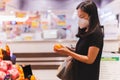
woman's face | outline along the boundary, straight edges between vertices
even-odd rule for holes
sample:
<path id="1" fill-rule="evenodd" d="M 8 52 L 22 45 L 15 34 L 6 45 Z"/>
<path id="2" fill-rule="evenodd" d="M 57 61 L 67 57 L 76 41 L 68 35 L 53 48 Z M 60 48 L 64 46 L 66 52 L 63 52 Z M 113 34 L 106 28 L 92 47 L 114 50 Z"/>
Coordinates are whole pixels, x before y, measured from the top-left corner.
<path id="1" fill-rule="evenodd" d="M 89 18 L 88 14 L 83 11 L 80 9 L 78 9 L 78 18 L 79 16 L 78 27 L 79 25 L 80 29 L 87 28 L 89 25 Z"/>

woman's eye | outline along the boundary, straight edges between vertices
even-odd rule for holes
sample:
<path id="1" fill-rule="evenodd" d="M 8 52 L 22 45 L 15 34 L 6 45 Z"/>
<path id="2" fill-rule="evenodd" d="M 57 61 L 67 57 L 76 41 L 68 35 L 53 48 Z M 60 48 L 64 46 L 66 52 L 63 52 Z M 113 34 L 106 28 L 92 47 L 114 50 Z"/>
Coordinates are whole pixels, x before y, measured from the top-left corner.
<path id="1" fill-rule="evenodd" d="M 84 18 L 84 16 L 80 16 L 80 18 Z"/>
<path id="2" fill-rule="evenodd" d="M 79 18 L 84 18 L 80 16 Z"/>

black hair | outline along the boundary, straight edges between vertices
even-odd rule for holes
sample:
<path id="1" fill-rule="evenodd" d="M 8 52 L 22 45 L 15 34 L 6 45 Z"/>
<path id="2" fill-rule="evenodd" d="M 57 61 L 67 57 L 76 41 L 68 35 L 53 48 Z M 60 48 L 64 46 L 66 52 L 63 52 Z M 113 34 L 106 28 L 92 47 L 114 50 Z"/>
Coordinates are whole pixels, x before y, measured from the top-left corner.
<path id="1" fill-rule="evenodd" d="M 85 29 L 80 29 L 78 26 L 78 32 L 76 36 L 79 37 L 91 34 L 92 33 L 97 29 L 102 30 L 98 28 L 100 28 L 100 24 L 98 15 L 97 6 L 96 5 L 93 1 L 87 0 L 82 2 L 76 7 L 77 10 L 80 9 L 89 15 L 89 27 L 87 32 L 85 32 Z"/>

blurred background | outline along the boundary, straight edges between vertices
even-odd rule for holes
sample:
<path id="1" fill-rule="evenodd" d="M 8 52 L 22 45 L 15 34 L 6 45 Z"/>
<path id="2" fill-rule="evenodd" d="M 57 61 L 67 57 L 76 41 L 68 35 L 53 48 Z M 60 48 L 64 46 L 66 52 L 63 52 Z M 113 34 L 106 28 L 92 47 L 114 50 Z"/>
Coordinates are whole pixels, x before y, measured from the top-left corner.
<path id="1" fill-rule="evenodd" d="M 62 56 L 57 54 L 53 51 L 53 45 L 56 43 L 60 43 L 70 47 L 74 48 L 76 43 L 78 39 L 75 35 L 76 35 L 78 27 L 78 19 L 77 15 L 76 8 L 79 3 L 85 0 L 0 0 L 0 44 L 2 49 L 6 43 L 7 44 L 9 45 L 11 50 L 16 56 L 16 63 L 19 64 L 26 64 L 24 65 L 30 64 L 34 73 L 37 77 L 37 80 L 59 80 L 56 76 L 58 66 L 62 63 L 66 56 Z M 108 53 L 103 55 L 104 58 L 109 57 L 109 59 L 105 59 L 106 61 L 102 63 L 102 69 L 101 73 L 104 74 L 100 76 L 101 80 L 118 80 L 120 79 L 119 75 L 120 75 L 119 69 L 117 66 L 115 69 L 113 64 L 116 63 L 115 65 L 120 66 L 119 58 L 120 48 L 120 9 L 119 11 L 120 5 L 120 0 L 93 0 L 96 4 L 98 8 L 100 22 L 102 27 L 104 31 L 104 46 L 103 53 Z M 113 57 L 118 59 L 111 62 L 112 59 L 113 61 Z M 115 70 L 110 72 L 106 70 L 112 70 L 113 67 L 114 69 Z M 105 62 L 108 61 L 107 63 Z M 108 66 L 113 66 L 111 67 Z"/>
<path id="2" fill-rule="evenodd" d="M 70 38 L 68 39 L 75 38 L 75 33 L 76 35 L 78 25 L 77 24 L 77 18 L 76 7 L 81 1 L 85 1 L 83 0 L 42 0 L 1 0 L 0 3 L 1 4 L 0 11 L 0 26 L 1 36 L 4 35 L 4 39 L 3 37 L 1 38 L 0 39 L 13 40 L 27 40 L 25 39 L 34 40 L 39 40 L 49 38 L 63 39 Z M 99 17 L 100 19 L 101 25 L 104 25 L 106 27 L 114 26 L 114 28 L 119 27 L 119 15 L 120 11 L 118 10 L 120 5 L 118 4 L 120 3 L 119 0 L 93 0 L 97 5 L 99 13 Z M 49 31 L 52 36 L 47 35 L 47 31 L 48 33 Z M 107 37 L 107 33 L 106 28 L 105 31 Z M 39 34 L 39 38 L 38 36 Z"/>

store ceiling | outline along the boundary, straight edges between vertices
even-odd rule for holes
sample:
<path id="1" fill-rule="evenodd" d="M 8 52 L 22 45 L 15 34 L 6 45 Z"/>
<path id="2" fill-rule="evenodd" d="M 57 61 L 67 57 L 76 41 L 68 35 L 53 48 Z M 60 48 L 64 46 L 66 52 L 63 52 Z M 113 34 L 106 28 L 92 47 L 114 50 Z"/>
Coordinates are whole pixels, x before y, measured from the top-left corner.
<path id="1" fill-rule="evenodd" d="M 78 4 L 82 1 L 85 1 L 83 0 L 18 0 L 19 2 L 18 8 L 21 10 L 29 10 L 27 11 L 31 10 L 29 11 L 34 10 L 41 10 L 41 11 L 50 9 L 55 10 L 62 10 L 66 9 L 70 10 L 71 9 L 75 9 L 77 5 Z M 97 5 L 99 8 L 102 7 L 107 4 L 113 1 L 114 0 L 93 0 Z"/>
<path id="2" fill-rule="evenodd" d="M 19 10 L 34 11 L 45 11 L 49 9 L 54 10 L 75 10 L 76 6 L 82 1 L 85 1 L 83 0 L 11 0 L 11 3 L 9 4 L 11 8 L 12 7 L 15 8 Z M 99 8 L 100 8 L 113 1 L 115 0 L 93 0 L 97 5 Z"/>
<path id="3" fill-rule="evenodd" d="M 113 1 L 115 0 L 93 0 L 97 5 L 97 6 L 101 8 L 102 7 L 103 7 Z"/>
<path id="4" fill-rule="evenodd" d="M 8 4 L 9 7 L 15 8 L 15 10 L 18 9 L 16 10 L 31 11 L 44 11 L 51 10 L 55 12 L 56 13 L 64 13 L 68 15 L 69 13 L 70 15 L 74 13 L 75 10 L 77 5 L 82 1 L 85 1 L 83 0 L 11 0 L 11 3 Z M 105 6 L 111 2 L 115 0 L 93 0 L 97 5 L 100 9 L 101 8 Z"/>

